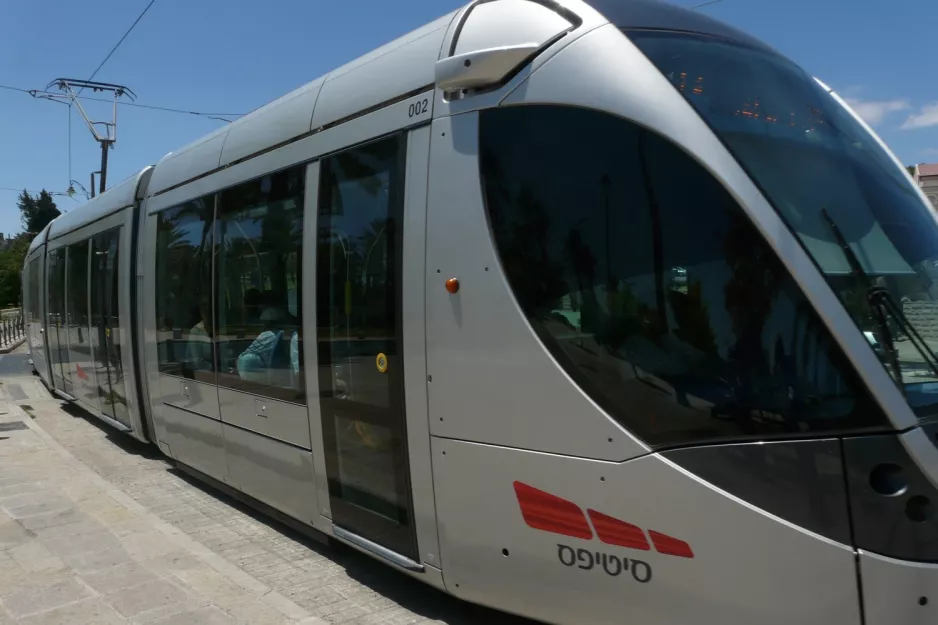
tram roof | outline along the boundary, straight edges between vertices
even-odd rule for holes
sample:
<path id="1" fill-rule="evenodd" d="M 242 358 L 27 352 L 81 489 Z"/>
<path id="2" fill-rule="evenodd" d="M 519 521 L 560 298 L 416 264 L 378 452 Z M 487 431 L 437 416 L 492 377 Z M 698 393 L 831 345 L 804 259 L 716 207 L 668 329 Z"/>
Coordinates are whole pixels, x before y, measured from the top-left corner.
<path id="1" fill-rule="evenodd" d="M 78 229 L 128 206 L 134 205 L 135 199 L 140 199 L 138 192 L 141 182 L 145 182 L 153 168 L 149 166 L 132 175 L 105 192 L 93 198 L 83 205 L 73 210 L 62 214 L 50 223 L 49 228 L 48 239 L 51 240 Z"/>
<path id="2" fill-rule="evenodd" d="M 349 116 L 357 114 L 407 93 L 434 88 L 435 67 L 449 24 L 459 11 L 454 11 L 312 81 L 222 128 L 164 156 L 158 163 L 148 189 L 148 194 L 158 193 L 212 171 L 235 163 L 317 129 L 327 127 Z"/>

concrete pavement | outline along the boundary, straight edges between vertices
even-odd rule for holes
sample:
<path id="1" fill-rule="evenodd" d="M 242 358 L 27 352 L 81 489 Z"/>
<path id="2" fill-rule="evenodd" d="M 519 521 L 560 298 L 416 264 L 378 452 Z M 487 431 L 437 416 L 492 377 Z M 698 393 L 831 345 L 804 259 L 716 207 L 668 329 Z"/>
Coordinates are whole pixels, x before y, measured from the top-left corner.
<path id="1" fill-rule="evenodd" d="M 152 447 L 143 445 L 52 397 L 26 367 L 25 354 L 17 353 L 0 357 L 0 625 L 109 625 L 113 623 L 155 623 L 160 625 L 315 624 L 333 623 L 397 625 L 423 623 L 518 625 L 532 622 L 460 602 L 338 544 L 327 547 L 303 538 L 179 472 Z"/>

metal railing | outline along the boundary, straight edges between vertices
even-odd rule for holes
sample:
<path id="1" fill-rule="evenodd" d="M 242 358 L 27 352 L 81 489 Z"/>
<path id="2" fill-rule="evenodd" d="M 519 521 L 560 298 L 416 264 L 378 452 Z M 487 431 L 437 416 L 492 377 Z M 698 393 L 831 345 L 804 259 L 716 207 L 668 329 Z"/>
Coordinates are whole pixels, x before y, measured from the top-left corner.
<path id="1" fill-rule="evenodd" d="M 24 338 L 26 333 L 24 316 L 21 311 L 11 311 L 9 312 L 4 312 L 0 320 L 0 346 L 8 345 Z"/>

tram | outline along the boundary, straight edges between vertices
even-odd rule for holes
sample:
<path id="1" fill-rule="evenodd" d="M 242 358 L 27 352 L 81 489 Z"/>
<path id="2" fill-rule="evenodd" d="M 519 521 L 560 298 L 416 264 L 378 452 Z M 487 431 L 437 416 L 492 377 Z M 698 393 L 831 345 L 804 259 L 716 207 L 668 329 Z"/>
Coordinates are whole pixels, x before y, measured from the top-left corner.
<path id="1" fill-rule="evenodd" d="M 48 388 L 137 439 L 150 442 L 181 467 L 285 520 L 347 544 L 456 597 L 553 624 L 906 624 L 938 623 L 938 321 L 938 222 L 898 159 L 837 94 L 767 45 L 698 13 L 648 0 L 476 0 L 184 147 L 53 222 L 32 243 L 23 269 L 31 361 Z"/>

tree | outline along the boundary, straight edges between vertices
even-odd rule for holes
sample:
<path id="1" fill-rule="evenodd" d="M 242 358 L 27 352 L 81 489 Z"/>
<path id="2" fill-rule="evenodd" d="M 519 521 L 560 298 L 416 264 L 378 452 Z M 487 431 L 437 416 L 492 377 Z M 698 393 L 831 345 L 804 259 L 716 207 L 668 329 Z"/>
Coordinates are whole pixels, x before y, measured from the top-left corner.
<path id="1" fill-rule="evenodd" d="M 907 166 L 906 167 L 906 168 L 910 176 L 914 177 L 915 175 L 915 167 L 917 166 L 911 165 Z"/>
<path id="2" fill-rule="evenodd" d="M 21 274 L 25 257 L 32 237 L 22 232 L 10 244 L 0 251 L 0 309 L 20 305 L 22 301 Z"/>
<path id="3" fill-rule="evenodd" d="M 44 188 L 37 196 L 33 197 L 25 189 L 17 199 L 17 205 L 21 213 L 22 224 L 26 233 L 34 236 L 40 232 L 46 225 L 61 214 L 51 196 Z"/>

